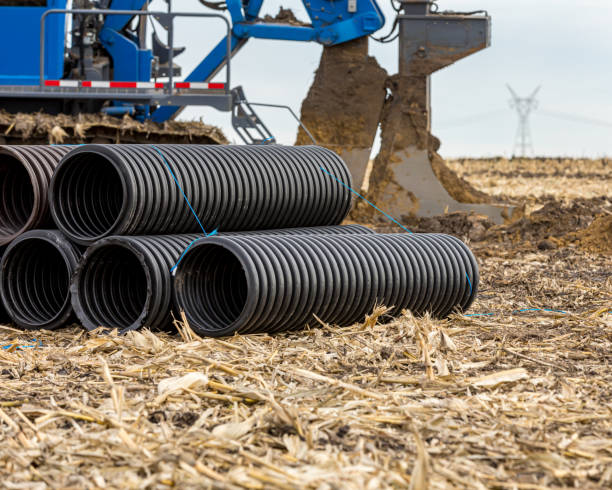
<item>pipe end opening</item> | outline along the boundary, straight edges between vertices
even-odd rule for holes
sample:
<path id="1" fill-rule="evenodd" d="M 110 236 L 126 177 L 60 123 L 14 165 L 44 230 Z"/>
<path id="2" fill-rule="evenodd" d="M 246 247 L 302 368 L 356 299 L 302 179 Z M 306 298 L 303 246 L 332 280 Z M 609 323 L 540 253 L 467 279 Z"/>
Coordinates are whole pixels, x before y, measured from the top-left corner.
<path id="1" fill-rule="evenodd" d="M 133 251 L 123 246 L 115 244 L 107 244 L 91 251 L 80 266 L 80 270 L 75 279 L 75 287 L 72 292 L 77 295 L 77 301 L 73 301 L 77 315 L 88 329 L 103 327 L 126 329 L 138 328 L 145 317 L 150 293 L 149 282 L 144 266 L 139 256 Z"/>
<path id="2" fill-rule="evenodd" d="M 27 170 L 18 159 L 11 155 L 3 154 L 0 157 L 0 242 L 8 242 L 26 228 L 29 222 L 33 220 L 35 195 L 34 186 Z"/>
<path id="3" fill-rule="evenodd" d="M 94 152 L 79 152 L 65 159 L 57 169 L 51 185 L 51 210 L 57 224 L 67 236 L 80 243 L 91 243 L 112 233 L 120 219 L 125 199 L 123 182 L 119 171 L 107 156 Z"/>
<path id="4" fill-rule="evenodd" d="M 178 268 L 175 280 L 175 288 L 178 303 L 185 312 L 195 328 L 207 335 L 215 335 L 228 334 L 227 330 L 238 320 L 247 307 L 248 293 L 248 283 L 246 273 L 240 260 L 237 256 L 225 247 L 215 244 L 203 244 L 196 247 L 187 254 Z"/>
<path id="5" fill-rule="evenodd" d="M 68 261 L 54 245 L 46 240 L 37 238 L 32 238 L 19 242 L 7 251 L 2 260 L 2 295 L 9 314 L 16 323 L 25 328 L 55 328 L 61 326 L 70 314 L 70 279 L 72 267 Z"/>

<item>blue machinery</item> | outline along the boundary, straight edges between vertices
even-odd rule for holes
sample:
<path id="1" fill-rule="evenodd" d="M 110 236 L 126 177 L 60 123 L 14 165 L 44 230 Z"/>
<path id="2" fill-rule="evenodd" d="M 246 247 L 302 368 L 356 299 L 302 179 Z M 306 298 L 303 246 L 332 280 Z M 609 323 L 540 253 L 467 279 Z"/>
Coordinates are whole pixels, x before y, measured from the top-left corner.
<path id="1" fill-rule="evenodd" d="M 150 11 L 149 0 L 72 0 L 69 9 L 67 0 L 47 0 L 44 7 L 20 6 L 0 7 L 0 108 L 12 112 L 36 112 L 42 110 L 50 114 L 105 113 L 117 116 L 129 115 L 139 120 L 169 121 L 188 105 L 210 106 L 232 114 L 232 125 L 246 144 L 275 144 L 275 138 L 254 111 L 253 106 L 289 107 L 275 104 L 249 104 L 241 86 L 231 86 L 231 59 L 250 38 L 257 38 L 319 43 L 325 46 L 331 46 L 372 35 L 383 27 L 385 20 L 376 0 L 302 0 L 311 22 L 308 26 L 297 22 L 264 21 L 258 17 L 264 0 L 198 0 L 210 10 L 200 13 L 173 12 L 170 0 L 165 11 Z M 486 47 L 490 44 L 490 18 L 483 12 L 440 12 L 435 0 L 390 0 L 397 14 L 389 34 L 376 40 L 387 43 L 398 37 L 399 74 L 383 87 L 368 86 L 359 92 L 378 97 L 387 94 L 381 121 L 381 149 L 372 169 L 374 183 L 371 198 L 385 203 L 385 209 L 398 218 L 408 215 L 432 216 L 451 211 L 467 211 L 487 215 L 499 222 L 510 210 L 500 205 L 459 203 L 439 181 L 433 170 L 433 163 L 440 160 L 430 134 L 430 74 Z M 200 18 L 202 22 L 224 22 L 227 33 L 184 80 L 178 81 L 182 70 L 173 61 L 186 49 L 174 47 L 174 21 L 176 17 Z M 352 131 L 348 129 L 332 144 L 348 165 L 357 186 L 363 181 L 376 132 L 374 126 L 367 130 L 369 142 L 356 148 Z M 335 125 L 349 103 L 358 110 L 363 100 L 353 100 L 355 91 L 348 77 L 341 87 L 335 87 L 334 102 L 322 116 Z M 167 41 L 163 43 L 156 31 L 155 24 L 167 32 Z M 316 141 L 293 112 L 289 109 L 311 140 Z M 148 24 L 154 26 L 151 38 L 147 32 Z M 224 67 L 224 80 L 217 79 Z M 151 16 L 157 23 L 147 22 Z"/>
<path id="2" fill-rule="evenodd" d="M 0 106 L 12 112 L 45 111 L 52 113 L 104 112 L 114 115 L 132 114 L 140 120 L 147 119 L 162 122 L 174 118 L 186 105 L 208 105 L 224 111 L 232 111 L 232 122 L 243 139 L 250 143 L 274 142 L 274 138 L 249 105 L 240 87 L 231 88 L 230 60 L 250 38 L 258 38 L 306 42 L 311 41 L 330 46 L 370 35 L 383 27 L 385 20 L 376 0 L 302 0 L 312 24 L 300 25 L 265 22 L 258 18 L 264 0 L 200 0 L 202 4 L 214 10 L 228 10 L 229 19 L 221 13 L 180 13 L 172 11 L 171 0 L 166 0 L 167 11 L 149 11 L 147 0 L 72 0 L 72 9 L 67 9 L 68 0 L 48 0 L 46 7 L 0 7 Z M 489 18 L 435 14 L 431 1 L 402 0 L 403 15 L 399 15 L 401 31 L 413 34 L 400 36 L 400 58 L 405 64 L 413 58 L 425 57 L 431 43 L 433 56 L 443 46 L 445 56 L 453 61 L 488 45 Z M 183 81 L 175 82 L 181 70 L 173 61 L 184 49 L 174 47 L 174 20 L 177 16 L 202 18 L 206 22 L 226 22 L 227 33 Z M 167 44 L 163 43 L 155 31 L 151 37 L 151 50 L 148 45 L 146 17 L 153 17 L 167 32 Z M 225 81 L 210 82 L 225 67 Z M 67 32 L 67 16 L 72 16 L 71 31 Z M 402 43 L 409 38 L 412 44 Z"/>
<path id="3" fill-rule="evenodd" d="M 209 105 L 225 111 L 234 110 L 235 124 L 246 124 L 256 131 L 256 140 L 274 141 L 248 105 L 241 89 L 232 93 L 230 83 L 230 60 L 249 38 L 318 42 L 324 45 L 333 45 L 371 34 L 383 26 L 384 18 L 375 0 L 303 0 L 312 22 L 311 26 L 304 26 L 261 22 L 257 18 L 264 0 L 253 0 L 244 4 L 239 0 L 230 0 L 222 7 L 230 13 L 231 23 L 220 13 L 180 13 L 172 11 L 170 0 L 166 12 L 147 11 L 147 0 L 73 0 L 73 7 L 87 7 L 67 9 L 67 0 L 48 0 L 46 7 L 0 7 L 0 52 L 4 61 L 0 64 L 0 102 L 7 109 L 44 109 L 51 113 L 101 110 L 111 114 L 136 114 L 141 119 L 148 118 L 161 122 L 171 119 L 186 105 Z M 181 70 L 172 61 L 183 49 L 173 47 L 174 20 L 176 16 L 213 18 L 226 22 L 227 34 L 182 82 L 173 82 Z M 152 37 L 153 50 L 147 48 L 145 16 L 152 16 L 167 32 L 167 46 L 154 33 Z M 224 66 L 227 70 L 224 83 L 208 83 Z M 71 44 L 64 35 L 67 24 L 67 15 L 73 15 Z M 150 83 L 159 77 L 169 78 L 167 83 Z"/>

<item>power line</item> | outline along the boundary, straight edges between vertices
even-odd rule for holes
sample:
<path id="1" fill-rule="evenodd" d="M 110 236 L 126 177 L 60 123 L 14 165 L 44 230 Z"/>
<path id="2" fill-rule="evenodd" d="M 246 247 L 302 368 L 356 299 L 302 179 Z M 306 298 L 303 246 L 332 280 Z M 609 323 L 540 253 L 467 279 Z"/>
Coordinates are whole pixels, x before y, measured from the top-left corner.
<path id="1" fill-rule="evenodd" d="M 507 109 L 500 108 L 495 110 L 487 111 L 482 113 L 472 114 L 467 116 L 443 121 L 439 123 L 435 124 L 436 128 L 445 128 L 450 127 L 467 125 L 480 122 L 485 119 L 497 116 L 507 111 Z"/>
<path id="2" fill-rule="evenodd" d="M 591 118 L 586 117 L 563 112 L 544 110 L 546 109 L 540 111 L 537 113 L 547 116 L 559 119 L 565 120 L 598 126 L 612 127 L 612 122 Z"/>
<path id="3" fill-rule="evenodd" d="M 472 124 L 481 122 L 484 120 L 506 113 L 507 109 L 497 109 L 495 110 L 472 114 L 462 117 L 453 119 L 445 120 L 435 124 L 437 129 L 447 128 Z M 581 115 L 538 108 L 536 115 L 542 115 L 568 121 L 604 127 L 612 127 L 612 121 L 608 121 L 586 117 Z"/>
<path id="4" fill-rule="evenodd" d="M 522 98 L 518 97 L 514 91 L 508 86 L 513 98 L 511 99 L 510 106 L 519 112 L 519 124 L 513 149 L 513 153 L 517 146 L 520 146 L 524 156 L 528 147 L 533 153 L 533 147 L 528 118 L 533 110 L 537 108 L 537 101 L 533 100 L 529 102 L 537 93 L 540 87 L 535 90 L 530 97 Z M 442 121 L 438 123 L 434 121 L 434 125 L 436 129 L 443 129 L 481 123 L 485 120 L 499 116 L 507 111 L 505 109 L 500 108 L 484 112 L 476 113 L 461 117 Z M 602 127 L 612 127 L 612 121 L 608 121 L 565 112 L 538 108 L 537 114 L 561 120 Z M 519 107 L 516 105 L 518 100 Z"/>

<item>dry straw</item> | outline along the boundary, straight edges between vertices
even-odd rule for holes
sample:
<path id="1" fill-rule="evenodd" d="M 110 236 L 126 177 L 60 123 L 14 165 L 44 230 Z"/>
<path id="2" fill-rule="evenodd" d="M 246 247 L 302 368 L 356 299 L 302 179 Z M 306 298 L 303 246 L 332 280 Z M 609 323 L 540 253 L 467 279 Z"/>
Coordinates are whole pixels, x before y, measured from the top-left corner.
<path id="1" fill-rule="evenodd" d="M 541 251 L 530 241 L 516 243 L 492 240 L 473 245 L 481 262 L 482 290 L 472 312 L 497 312 L 491 316 L 456 316 L 444 321 L 406 315 L 384 324 L 384 307 L 379 307 L 363 322 L 344 329 L 326 325 L 293 334 L 239 336 L 222 339 L 200 339 L 181 316 L 176 319 L 179 335 L 155 334 L 146 330 L 121 336 L 73 328 L 52 332 L 24 333 L 5 326 L 0 331 L 0 399 L 0 486 L 7 488 L 317 488 L 437 488 L 599 488 L 612 486 L 612 313 L 612 283 L 609 256 L 589 253 L 571 245 Z M 512 310 L 532 307 L 563 309 L 570 314 L 537 311 L 517 314 Z"/>

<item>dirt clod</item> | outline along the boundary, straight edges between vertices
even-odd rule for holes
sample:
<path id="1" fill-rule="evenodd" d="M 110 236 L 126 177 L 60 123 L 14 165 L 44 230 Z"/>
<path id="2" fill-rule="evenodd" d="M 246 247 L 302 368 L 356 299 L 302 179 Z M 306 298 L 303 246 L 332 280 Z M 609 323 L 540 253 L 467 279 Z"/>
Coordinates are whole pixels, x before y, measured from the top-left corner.
<path id="1" fill-rule="evenodd" d="M 269 15 L 265 15 L 263 18 L 263 22 L 269 23 L 288 24 L 294 26 L 308 27 L 312 25 L 305 22 L 300 21 L 295 15 L 291 9 L 286 9 L 281 6 L 277 15 L 273 17 Z"/>
<path id="2" fill-rule="evenodd" d="M 553 241 L 545 239 L 538 242 L 537 247 L 540 250 L 551 250 L 557 248 L 557 246 Z"/>
<path id="3" fill-rule="evenodd" d="M 194 412 L 188 411 L 180 412 L 173 415 L 172 420 L 173 424 L 179 427 L 183 428 L 192 426 L 198 419 L 198 415 Z"/>

